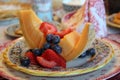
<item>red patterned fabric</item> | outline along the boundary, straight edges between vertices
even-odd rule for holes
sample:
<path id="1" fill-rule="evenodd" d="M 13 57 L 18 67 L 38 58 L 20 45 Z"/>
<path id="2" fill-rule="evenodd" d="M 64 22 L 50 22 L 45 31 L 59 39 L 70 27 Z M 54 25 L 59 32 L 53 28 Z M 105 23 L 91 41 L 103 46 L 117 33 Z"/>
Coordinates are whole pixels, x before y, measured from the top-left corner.
<path id="1" fill-rule="evenodd" d="M 96 36 L 99 37 L 105 37 L 107 34 L 106 19 L 106 17 L 104 4 L 103 0 L 91 0 L 87 1 L 90 3 L 88 3 L 89 5 L 88 9 L 89 7 L 89 21 L 94 24 L 95 28 L 95 30 L 97 34 Z"/>
<path id="2" fill-rule="evenodd" d="M 96 37 L 99 38 L 104 37 L 108 34 L 107 33 L 106 18 L 105 9 L 103 0 L 86 0 L 85 4 L 80 8 L 82 10 L 84 7 L 84 12 L 80 14 L 82 14 L 84 16 L 82 20 L 83 20 L 83 24 L 85 24 L 87 22 L 91 22 L 94 26 L 94 28 L 96 32 Z M 80 33 L 81 27 L 81 26 L 77 28 L 77 32 L 78 30 Z"/>

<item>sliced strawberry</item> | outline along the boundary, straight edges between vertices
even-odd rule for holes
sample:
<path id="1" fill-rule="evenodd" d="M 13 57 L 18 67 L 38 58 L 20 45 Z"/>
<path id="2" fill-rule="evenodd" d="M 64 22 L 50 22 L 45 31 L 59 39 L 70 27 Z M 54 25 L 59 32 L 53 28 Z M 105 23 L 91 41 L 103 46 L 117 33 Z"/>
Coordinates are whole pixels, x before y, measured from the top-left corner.
<path id="1" fill-rule="evenodd" d="M 42 57 L 38 56 L 37 59 L 38 63 L 44 67 L 47 68 L 52 68 L 56 66 L 57 64 L 57 63 L 53 61 L 49 61 L 45 59 Z"/>
<path id="2" fill-rule="evenodd" d="M 56 65 L 64 68 L 66 68 L 66 61 L 63 57 L 52 50 L 50 49 L 46 49 L 48 50 L 45 50 L 43 54 L 40 56 L 42 57 L 49 61 L 54 61 L 58 64 Z"/>
<path id="3" fill-rule="evenodd" d="M 43 22 L 40 26 L 39 29 L 43 32 L 45 36 L 48 34 L 55 34 L 57 31 L 57 29 L 54 25 L 47 22 Z"/>
<path id="4" fill-rule="evenodd" d="M 62 38 L 67 34 L 73 31 L 73 29 L 72 28 L 68 28 L 59 32 L 56 32 L 55 34 L 60 36 L 60 38 Z"/>
<path id="5" fill-rule="evenodd" d="M 25 56 L 29 58 L 31 62 L 31 64 L 32 64 L 36 65 L 37 63 L 35 56 L 32 52 L 28 51 L 25 53 Z"/>

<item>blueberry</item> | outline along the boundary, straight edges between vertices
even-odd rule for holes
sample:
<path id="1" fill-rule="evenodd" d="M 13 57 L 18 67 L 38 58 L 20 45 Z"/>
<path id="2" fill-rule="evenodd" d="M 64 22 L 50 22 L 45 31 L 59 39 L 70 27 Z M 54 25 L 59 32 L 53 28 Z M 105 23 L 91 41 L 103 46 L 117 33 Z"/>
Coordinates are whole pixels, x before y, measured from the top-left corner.
<path id="1" fill-rule="evenodd" d="M 45 43 L 43 47 L 44 49 L 45 50 L 50 48 L 51 46 L 51 44 L 49 43 Z"/>
<path id="2" fill-rule="evenodd" d="M 25 67 L 28 67 L 30 64 L 30 59 L 27 57 L 21 57 L 20 60 L 21 65 Z"/>
<path id="3" fill-rule="evenodd" d="M 60 36 L 56 35 L 54 35 L 52 42 L 54 44 L 58 44 L 60 41 Z"/>
<path id="4" fill-rule="evenodd" d="M 39 56 L 42 55 L 43 51 L 43 49 L 40 49 L 36 48 L 31 51 L 33 52 L 35 56 Z"/>
<path id="5" fill-rule="evenodd" d="M 85 52 L 81 54 L 78 58 L 83 58 L 87 56 L 87 52 L 85 50 Z"/>
<path id="6" fill-rule="evenodd" d="M 96 53 L 94 48 L 92 48 L 88 50 L 90 56 L 94 56 Z"/>
<path id="7" fill-rule="evenodd" d="M 60 54 L 62 52 L 62 48 L 58 45 L 56 45 L 58 44 L 54 45 L 50 48 L 53 50 L 57 53 Z"/>
<path id="8" fill-rule="evenodd" d="M 48 34 L 46 37 L 46 41 L 50 43 L 51 41 L 52 43 L 53 37 L 55 35 L 52 34 Z"/>

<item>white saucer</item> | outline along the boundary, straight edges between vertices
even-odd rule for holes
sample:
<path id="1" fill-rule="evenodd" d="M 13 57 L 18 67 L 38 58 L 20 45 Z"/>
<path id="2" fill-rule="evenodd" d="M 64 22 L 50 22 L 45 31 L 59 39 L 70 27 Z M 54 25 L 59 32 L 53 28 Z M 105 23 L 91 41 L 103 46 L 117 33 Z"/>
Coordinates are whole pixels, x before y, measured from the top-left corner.
<path id="1" fill-rule="evenodd" d="M 15 34 L 15 30 L 19 28 L 19 24 L 15 24 L 13 25 L 12 25 L 7 28 L 6 28 L 5 32 L 8 36 L 13 37 L 21 37 L 23 35 Z"/>

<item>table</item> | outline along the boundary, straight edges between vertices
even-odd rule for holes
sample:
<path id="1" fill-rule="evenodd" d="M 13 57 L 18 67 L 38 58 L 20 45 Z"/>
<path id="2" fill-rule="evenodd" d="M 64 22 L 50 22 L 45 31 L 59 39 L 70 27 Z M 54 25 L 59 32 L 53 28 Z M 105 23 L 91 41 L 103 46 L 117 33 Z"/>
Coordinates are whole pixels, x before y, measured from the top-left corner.
<path id="1" fill-rule="evenodd" d="M 17 38 L 13 38 L 4 34 L 4 30 L 9 26 L 15 22 L 10 21 L 12 22 L 7 22 L 9 21 L 5 22 L 2 22 L 2 24 L 0 24 L 0 50 L 2 50 L 6 47 L 8 43 L 15 39 Z M 111 35 L 108 35 L 107 38 L 108 40 L 108 36 L 111 36 L 113 34 L 116 34 L 114 35 L 115 37 L 117 32 L 118 34 L 120 30 L 120 29 L 112 28 L 113 27 L 108 27 L 109 33 Z M 116 75 L 111 78 L 107 80 L 115 80 L 120 78 L 120 74 L 114 74 Z M 120 47 L 120 43 L 118 43 L 114 41 L 110 41 L 110 42 L 115 44 Z M 74 78 L 73 77 L 69 77 L 69 80 L 74 80 Z M 4 79 L 0 77 L 0 80 L 6 80 L 8 79 Z M 102 78 L 97 79 L 99 80 Z M 91 76 L 92 76 L 92 75 L 91 74 Z M 44 78 L 43 77 L 43 79 L 44 79 Z M 46 79 L 45 78 L 45 80 L 46 80 Z"/>

